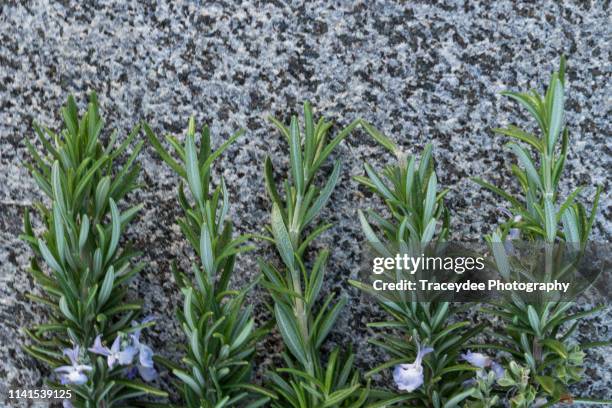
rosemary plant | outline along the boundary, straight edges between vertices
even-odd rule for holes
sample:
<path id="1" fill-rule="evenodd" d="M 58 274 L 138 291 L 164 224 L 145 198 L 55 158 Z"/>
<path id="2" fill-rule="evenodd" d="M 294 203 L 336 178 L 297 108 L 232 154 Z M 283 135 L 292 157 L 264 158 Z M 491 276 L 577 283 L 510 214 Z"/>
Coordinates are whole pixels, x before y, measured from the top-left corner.
<path id="1" fill-rule="evenodd" d="M 265 404 L 274 394 L 250 383 L 256 341 L 265 333 L 265 329 L 256 330 L 251 306 L 245 306 L 245 298 L 256 282 L 238 290 L 231 290 L 230 284 L 237 255 L 253 248 L 244 244 L 250 237 L 245 235 L 233 236 L 233 225 L 227 214 L 229 210 L 229 197 L 223 178 L 215 188 L 212 182 L 212 167 L 214 160 L 224 152 L 244 131 L 239 131 L 219 147 L 216 151 L 212 151 L 209 128 L 205 126 L 202 131 L 199 151 L 195 142 L 195 121 L 191 117 L 183 147 L 174 136 L 167 136 L 166 140 L 173 146 L 179 161 L 175 160 L 164 148 L 149 126 L 143 126 L 148 138 L 160 156 L 184 181 L 179 185 L 178 200 L 185 216 L 178 221 L 182 232 L 197 254 L 199 264 L 193 263 L 192 269 L 195 282 L 173 264 L 174 276 L 184 296 L 184 307 L 177 314 L 187 339 L 187 353 L 183 360 L 184 367 L 169 364 L 180 383 L 179 389 L 187 407 L 201 408 L 247 407 L 254 408 Z M 185 193 L 185 183 L 189 190 L 191 198 Z"/>
<path id="2" fill-rule="evenodd" d="M 469 328 L 470 322 L 461 320 L 451 324 L 459 310 L 451 303 L 434 299 L 419 299 L 405 292 L 392 297 L 376 291 L 367 283 L 351 281 L 353 285 L 372 295 L 388 315 L 390 320 L 368 324 L 368 326 L 386 330 L 370 342 L 391 355 L 392 359 L 369 372 L 366 377 L 395 366 L 393 375 L 397 388 L 402 392 L 387 400 L 387 404 L 403 401 L 408 404 L 429 407 L 453 407 L 472 394 L 472 390 L 464 387 L 462 383 L 474 375 L 475 367 L 461 362 L 460 350 L 475 335 L 481 331 L 481 327 Z M 354 178 L 383 200 L 391 216 L 386 218 L 372 210 L 358 213 L 364 234 L 375 251 L 392 256 L 399 250 L 419 257 L 423 251 L 430 251 L 446 241 L 450 226 L 450 215 L 444 204 L 444 197 L 448 190 L 439 192 L 432 154 L 432 146 L 427 144 L 417 165 L 417 157 L 404 157 L 393 142 L 369 124 L 363 121 L 363 127 L 372 137 L 398 157 L 398 164 L 389 166 L 381 174 L 365 163 L 367 177 L 359 176 Z"/>
<path id="3" fill-rule="evenodd" d="M 578 198 L 582 188 L 578 188 L 564 199 L 560 194 L 559 185 L 568 153 L 569 131 L 564 125 L 565 60 L 562 56 L 559 71 L 554 72 L 545 94 L 541 95 L 534 90 L 526 93 L 508 92 L 502 93 L 517 102 L 535 119 L 540 136 L 514 126 L 503 129 L 495 129 L 495 132 L 512 138 L 529 146 L 533 154 L 518 143 L 512 142 L 507 145 L 517 158 L 519 165 L 512 165 L 512 172 L 520 184 L 523 197 L 516 197 L 480 179 L 475 181 L 508 201 L 510 205 L 511 218 L 489 237 L 500 273 L 506 277 L 524 264 L 505 251 L 503 243 L 515 239 L 520 239 L 545 248 L 545 278 L 553 280 L 558 272 L 559 251 L 569 247 L 584 250 L 594 221 L 601 188 L 597 189 L 590 215 Z M 568 386 L 582 380 L 584 349 L 609 343 L 575 344 L 571 338 L 579 323 L 579 319 L 597 313 L 602 307 L 579 313 L 571 313 L 572 301 L 547 299 L 528 303 L 516 295 L 498 304 L 490 312 L 498 316 L 506 323 L 504 340 L 506 348 L 530 376 L 530 384 L 521 389 L 514 387 L 515 396 L 511 401 L 519 400 L 523 403 L 512 406 L 527 406 L 534 401 L 539 401 L 536 405 L 551 405 L 560 402 L 612 403 L 571 396 Z M 501 384 L 510 387 L 518 383 L 507 377 Z"/>
<path id="4" fill-rule="evenodd" d="M 279 401 L 273 401 L 272 406 L 281 408 L 294 407 L 305 408 L 362 406 L 368 398 L 368 388 L 364 388 L 360 382 L 359 373 L 353 369 L 354 354 L 341 355 L 339 347 L 335 347 L 325 362 L 320 349 L 347 301 L 343 297 L 332 305 L 335 295 L 330 293 L 323 303 L 319 303 L 319 296 L 323 283 L 329 250 L 322 250 L 311 263 L 304 258 L 307 246 L 331 224 L 309 227 L 329 199 L 340 174 L 340 160 L 335 162 L 332 173 L 321 188 L 317 187 L 315 181 L 318 171 L 336 145 L 348 135 L 359 122 L 353 122 L 332 139 L 328 140 L 328 134 L 331 124 L 322 118 L 314 123 L 310 104 L 304 103 L 304 136 L 299 130 L 297 117 L 293 116 L 289 128 L 275 119 L 271 119 L 288 141 L 290 150 L 291 182 L 288 177 L 283 181 L 285 198 L 281 198 L 274 180 L 272 162 L 268 156 L 265 163 L 265 176 L 266 186 L 273 203 L 270 230 L 273 242 L 283 262 L 283 268 L 278 268 L 269 262 L 259 261 L 265 278 L 262 283 L 269 291 L 274 303 L 273 308 L 277 326 L 287 348 L 283 355 L 286 366 L 270 373 L 272 386 L 279 396 Z"/>
<path id="5" fill-rule="evenodd" d="M 37 359 L 46 363 L 58 374 L 60 382 L 48 381 L 52 387 L 69 390 L 73 401 L 66 400 L 64 405 L 90 408 L 122 406 L 136 403 L 135 398 L 147 394 L 162 396 L 166 394 L 133 378 L 137 370 L 146 381 L 155 377 L 151 349 L 139 341 L 140 330 L 153 323 L 138 324 L 135 319 L 140 312 L 141 304 L 127 300 L 127 284 L 143 267 L 142 262 L 132 266 L 132 260 L 137 254 L 128 244 L 122 248 L 120 241 L 122 232 L 140 209 L 138 205 L 120 212 L 118 204 L 127 194 L 137 188 L 139 165 L 133 163 L 143 144 L 137 143 L 119 171 L 114 171 L 114 164 L 128 148 L 139 131 L 136 126 L 123 143 L 115 147 L 117 133 L 113 132 L 106 148 L 100 141 L 103 123 L 98 110 L 96 95 L 92 93 L 87 112 L 79 119 L 76 102 L 71 96 L 62 111 L 65 128 L 58 134 L 35 125 L 35 131 L 44 149 L 40 154 L 27 139 L 26 145 L 33 159 L 27 166 L 39 186 L 48 197 L 49 204 L 35 204 L 37 215 L 45 230 L 39 235 L 34 232 L 29 211 L 25 211 L 23 239 L 29 243 L 33 251 L 30 272 L 43 291 L 42 296 L 30 294 L 29 298 L 49 307 L 49 322 L 25 330 L 34 343 L 23 348 Z M 112 342 L 111 349 L 102 345 L 103 341 Z"/>

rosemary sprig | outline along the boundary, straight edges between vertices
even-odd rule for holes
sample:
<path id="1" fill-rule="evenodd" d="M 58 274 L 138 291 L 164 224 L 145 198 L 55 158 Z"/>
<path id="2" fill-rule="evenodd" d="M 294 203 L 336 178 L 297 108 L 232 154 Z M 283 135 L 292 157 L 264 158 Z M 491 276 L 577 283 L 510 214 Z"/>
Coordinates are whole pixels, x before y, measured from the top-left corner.
<path id="1" fill-rule="evenodd" d="M 515 126 L 493 130 L 497 133 L 513 138 L 528 146 L 533 153 L 518 143 L 512 142 L 507 145 L 517 158 L 519 165 L 512 165 L 512 171 L 522 188 L 522 197 L 516 197 L 480 179 L 474 181 L 509 201 L 512 217 L 489 237 L 500 273 L 507 276 L 514 273 L 520 262 L 505 252 L 503 243 L 515 239 L 521 239 L 536 245 L 544 246 L 545 253 L 544 277 L 551 280 L 558 271 L 561 252 L 569 249 L 581 251 L 585 249 L 593 224 L 601 191 L 598 186 L 590 215 L 578 198 L 582 188 L 578 188 L 565 199 L 559 195 L 559 186 L 569 149 L 569 129 L 564 126 L 565 74 L 565 58 L 561 57 L 559 70 L 553 74 L 545 95 L 540 95 L 534 90 L 527 92 L 506 92 L 502 94 L 516 101 L 527 110 L 538 126 L 539 136 Z M 504 336 L 515 356 L 530 376 L 530 384 L 515 396 L 525 407 L 538 400 L 541 406 L 549 406 L 559 402 L 580 401 L 569 393 L 568 386 L 581 380 L 583 375 L 584 347 L 574 343 L 570 337 L 577 327 L 580 319 L 597 312 L 600 308 L 581 313 L 570 313 L 570 307 L 574 304 L 569 301 L 547 300 L 535 302 L 524 302 L 520 297 L 514 296 L 496 307 L 492 312 L 499 316 L 506 324 Z M 511 378 L 503 383 L 508 387 L 516 387 Z M 608 401 L 589 400 L 589 403 L 612 403 Z"/>
<path id="2" fill-rule="evenodd" d="M 34 344 L 23 347 L 26 351 L 55 370 L 62 382 L 48 381 L 52 386 L 72 390 L 72 405 L 79 407 L 110 407 L 124 405 L 144 394 L 166 396 L 163 392 L 131 378 L 134 369 L 146 370 L 143 376 L 150 380 L 155 374 L 150 349 L 139 341 L 138 332 L 150 323 L 139 325 L 135 321 L 142 304 L 127 301 L 127 283 L 145 266 L 141 263 L 132 266 L 132 260 L 137 254 L 130 245 L 120 246 L 121 234 L 141 207 L 136 205 L 120 212 L 118 204 L 128 193 L 136 189 L 139 165 L 134 162 L 143 142 L 137 144 L 118 171 L 114 171 L 116 161 L 129 147 L 140 128 L 135 127 L 122 144 L 115 148 L 116 132 L 111 135 L 110 142 L 106 147 L 100 141 L 103 123 L 99 113 L 96 95 L 92 93 L 87 111 L 80 119 L 74 98 L 70 97 L 62 112 L 65 128 L 58 134 L 35 125 L 35 131 L 45 151 L 40 152 L 26 139 L 26 145 L 33 159 L 27 168 L 50 200 L 50 205 L 35 204 L 36 212 L 46 231 L 37 237 L 33 229 L 29 211 L 25 211 L 23 239 L 29 243 L 33 251 L 30 272 L 43 291 L 43 296 L 30 295 L 31 299 L 48 306 L 49 322 L 25 330 Z M 104 340 L 114 343 L 111 349 L 101 346 Z M 146 362 L 147 367 L 137 366 L 137 360 Z"/>
<path id="3" fill-rule="evenodd" d="M 351 284 L 374 296 L 389 317 L 385 321 L 372 323 L 368 325 L 394 333 L 382 333 L 370 342 L 386 351 L 393 358 L 369 372 L 368 376 L 381 372 L 395 366 L 394 379 L 401 393 L 391 393 L 389 397 L 392 401 L 404 401 L 421 406 L 436 407 L 452 407 L 471 395 L 473 390 L 465 388 L 463 383 L 474 375 L 476 368 L 460 362 L 460 351 L 470 339 L 482 330 L 480 326 L 469 328 L 470 322 L 453 320 L 457 312 L 456 307 L 451 303 L 434 299 L 419 299 L 411 294 L 401 291 L 397 297 L 376 291 L 368 284 L 351 280 Z M 359 176 L 354 178 L 382 199 L 389 210 L 390 216 L 386 218 L 372 210 L 367 211 L 367 215 L 359 210 L 359 216 L 365 236 L 374 249 L 389 254 L 400 253 L 418 257 L 424 252 L 436 251 L 436 247 L 447 240 L 450 226 L 450 215 L 444 204 L 444 197 L 448 190 L 438 191 L 431 144 L 426 146 L 417 165 L 417 157 L 404 157 L 393 142 L 367 122 L 363 122 L 363 127 L 377 141 L 398 157 L 398 164 L 386 167 L 381 174 L 368 164 L 364 164 L 367 177 Z M 396 276 L 396 271 L 391 271 L 392 276 Z M 426 364 L 421 365 L 422 358 Z"/>
<path id="4" fill-rule="evenodd" d="M 276 396 L 267 390 L 250 383 L 256 341 L 267 332 L 265 328 L 256 330 L 251 306 L 245 305 L 245 298 L 256 282 L 238 290 L 231 289 L 230 284 L 237 255 L 252 249 L 246 243 L 250 237 L 246 235 L 233 236 L 233 225 L 228 217 L 229 207 L 229 196 L 223 178 L 215 188 L 212 182 L 212 167 L 214 160 L 224 152 L 244 131 L 238 131 L 215 151 L 211 149 L 210 129 L 205 125 L 201 133 L 200 148 L 196 148 L 196 132 L 195 121 L 191 117 L 183 147 L 174 136 L 166 136 L 167 140 L 174 148 L 178 161 L 165 149 L 148 125 L 144 125 L 145 133 L 163 160 L 183 178 L 179 187 L 178 200 L 185 216 L 177 221 L 180 228 L 198 256 L 198 261 L 192 263 L 193 279 L 173 265 L 174 276 L 184 296 L 184 305 L 177 315 L 187 339 L 187 354 L 183 359 L 183 368 L 169 364 L 178 380 L 180 391 L 187 406 L 195 408 L 256 407 L 263 405 Z M 189 188 L 190 198 L 185 192 L 185 184 Z"/>
<path id="5" fill-rule="evenodd" d="M 520 142 L 526 143 L 535 153 L 535 158 L 520 143 L 512 142 L 507 145 L 516 157 L 519 165 L 512 164 L 511 168 L 523 192 L 523 201 L 479 178 L 473 180 L 508 201 L 514 218 L 502 225 L 500 239 L 504 239 L 511 227 L 520 228 L 522 240 L 540 240 L 552 243 L 559 239 L 571 243 L 579 243 L 583 248 L 586 244 L 593 225 L 602 187 L 597 187 L 592 211 L 588 215 L 585 206 L 577 199 L 583 188 L 581 186 L 563 200 L 559 196 L 559 185 L 567 157 L 569 144 L 569 129 L 563 126 L 565 91 L 565 60 L 562 56 L 559 71 L 553 74 L 545 95 L 540 95 L 534 90 L 524 93 L 507 91 L 502 94 L 518 102 L 537 122 L 541 137 L 515 126 L 502 129 L 493 129 L 496 133 L 510 137 Z M 564 228 L 558 228 L 560 222 Z"/>
<path id="6" fill-rule="evenodd" d="M 354 356 L 350 352 L 343 357 L 338 346 L 334 348 L 325 362 L 321 353 L 321 348 L 347 300 L 342 298 L 333 304 L 335 295 L 330 293 L 321 305 L 319 301 L 329 250 L 322 250 L 309 267 L 304 256 L 308 244 L 331 225 L 310 226 L 329 199 L 340 174 L 340 161 L 335 162 L 332 173 L 322 187 L 318 187 L 315 182 L 318 171 L 337 144 L 347 136 L 357 125 L 357 120 L 341 131 L 333 138 L 328 140 L 328 132 L 332 125 L 321 118 L 318 122 L 314 122 L 310 104 L 304 103 L 304 133 L 300 132 L 297 116 L 293 116 L 289 128 L 275 119 L 271 119 L 288 141 L 290 153 L 291 179 L 285 178 L 283 182 L 285 197 L 281 198 L 274 179 L 272 163 L 269 157 L 265 163 L 265 177 L 267 190 L 273 202 L 270 230 L 273 242 L 282 260 L 283 268 L 278 268 L 269 262 L 259 261 L 265 278 L 262 283 L 269 291 L 274 303 L 273 308 L 277 326 L 286 346 L 286 351 L 282 354 L 286 365 L 269 373 L 273 389 L 278 393 L 280 399 L 272 402 L 272 406 L 281 408 L 294 407 L 305 408 L 362 406 L 368 398 L 368 387 L 362 387 L 358 373 L 353 368 Z"/>

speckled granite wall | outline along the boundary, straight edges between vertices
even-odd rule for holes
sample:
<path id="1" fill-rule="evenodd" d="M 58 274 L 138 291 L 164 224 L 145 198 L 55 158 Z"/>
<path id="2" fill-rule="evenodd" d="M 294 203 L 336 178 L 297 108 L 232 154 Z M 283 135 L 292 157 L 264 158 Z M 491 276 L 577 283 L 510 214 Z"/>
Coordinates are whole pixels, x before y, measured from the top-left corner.
<path id="1" fill-rule="evenodd" d="M 475 174 L 512 189 L 507 172 L 511 156 L 503 149 L 504 140 L 493 136 L 489 128 L 525 118 L 497 93 L 507 86 L 519 89 L 543 84 L 563 52 L 570 59 L 567 116 L 573 140 L 565 187 L 600 183 L 610 192 L 610 40 L 612 34 L 608 1 L 581 1 L 560 6 L 550 0 L 537 6 L 517 1 L 475 2 L 451 1 L 434 5 L 427 1 L 409 3 L 349 1 L 295 3 L 247 1 L 237 5 L 224 2 L 145 5 L 90 1 L 84 3 L 7 2 L 0 6 L 0 390 L 0 404 L 6 404 L 6 388 L 40 386 L 44 368 L 21 351 L 19 327 L 43 320 L 44 312 L 30 304 L 23 295 L 36 290 L 25 269 L 31 251 L 18 239 L 23 209 L 43 197 L 23 167 L 26 154 L 23 139 L 32 137 L 31 125 L 34 118 L 56 129 L 59 124 L 59 109 L 71 91 L 83 106 L 87 91 L 97 90 L 108 128 L 117 127 L 123 136 L 138 120 L 145 119 L 159 132 L 181 132 L 189 115 L 212 124 L 213 134 L 223 139 L 242 126 L 248 131 L 217 164 L 231 192 L 233 218 L 242 232 L 261 232 L 269 207 L 261 176 L 262 160 L 270 154 L 278 170 L 286 169 L 287 146 L 264 118 L 272 113 L 285 119 L 309 98 L 317 110 L 343 126 L 360 115 L 366 118 L 411 152 L 418 152 L 426 142 L 433 141 L 441 183 L 453 189 L 448 197 L 455 237 L 478 238 L 500 220 L 493 197 L 468 180 Z M 179 214 L 175 199 L 177 179 L 148 146 L 140 157 L 144 189 L 130 198 L 146 205 L 130 233 L 149 265 L 135 283 L 133 295 L 144 298 L 146 309 L 157 316 L 160 323 L 148 333 L 156 349 L 172 359 L 182 338 L 171 316 L 180 299 L 168 267 L 173 258 L 188 259 L 189 249 L 173 222 Z M 368 345 L 365 325 L 375 314 L 345 282 L 359 265 L 361 236 L 355 210 L 376 204 L 350 178 L 361 173 L 363 159 L 379 166 L 390 159 L 359 130 L 339 146 L 336 154 L 344 159 L 343 176 L 324 215 L 336 224 L 319 242 L 333 250 L 326 288 L 345 292 L 352 298 L 331 340 L 354 343 L 360 366 L 368 367 L 382 357 Z M 611 398 L 611 348 L 589 352 L 587 363 L 587 379 L 576 392 Z M 611 309 L 580 326 L 579 338 L 610 339 Z M 595 226 L 595 239 L 610 241 L 612 204 L 606 193 Z M 248 281 L 258 273 L 254 257 L 270 255 L 266 248 L 240 259 L 237 275 L 238 284 Z M 260 348 L 260 373 L 280 348 L 279 340 L 271 335 Z M 262 322 L 268 318 L 263 306 L 266 296 L 260 291 L 252 296 Z"/>

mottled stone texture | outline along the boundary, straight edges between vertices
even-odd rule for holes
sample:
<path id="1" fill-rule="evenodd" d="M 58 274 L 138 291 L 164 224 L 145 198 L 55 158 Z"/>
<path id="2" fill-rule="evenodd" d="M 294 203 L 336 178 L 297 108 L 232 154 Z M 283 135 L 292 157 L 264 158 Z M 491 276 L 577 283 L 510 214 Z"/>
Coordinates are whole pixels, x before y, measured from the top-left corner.
<path id="1" fill-rule="evenodd" d="M 516 188 L 507 171 L 513 159 L 504 148 L 505 139 L 492 134 L 491 127 L 524 121 L 526 115 L 498 94 L 502 89 L 542 88 L 562 52 L 568 56 L 567 121 L 571 129 L 572 145 L 563 187 L 587 186 L 583 196 L 590 201 L 595 183 L 610 188 L 610 16 L 607 1 L 543 2 L 539 5 L 514 1 L 478 2 L 416 2 L 320 1 L 300 3 L 245 1 L 145 5 L 108 2 L 7 2 L 0 8 L 0 349 L 0 401 L 5 401 L 7 388 L 40 386 L 46 369 L 21 351 L 19 344 L 26 341 L 19 328 L 44 320 L 45 312 L 24 298 L 27 293 L 37 291 L 26 271 L 30 251 L 18 238 L 23 210 L 43 196 L 22 165 L 27 158 L 23 139 L 33 137 L 31 122 L 35 119 L 57 130 L 60 124 L 59 110 L 69 92 L 74 94 L 83 108 L 87 92 L 97 90 L 107 126 L 104 134 L 117 127 L 122 139 L 139 120 L 147 120 L 156 131 L 180 134 L 190 115 L 211 124 L 216 146 L 241 126 L 247 131 L 217 163 L 218 175 L 224 175 L 231 194 L 232 216 L 241 232 L 262 232 L 270 206 L 262 181 L 262 160 L 270 154 L 278 172 L 287 170 L 287 145 L 265 119 L 270 114 L 286 120 L 309 98 L 317 110 L 337 123 L 335 130 L 360 116 L 375 124 L 409 152 L 419 152 L 428 141 L 433 142 L 441 185 L 452 188 L 447 200 L 453 216 L 453 236 L 479 239 L 503 219 L 495 207 L 503 204 L 469 180 L 477 175 L 511 190 Z M 147 146 L 141 156 L 143 189 L 129 198 L 133 202 L 142 202 L 146 207 L 128 235 L 143 252 L 148 267 L 133 284 L 133 296 L 143 298 L 147 309 L 160 320 L 148 335 L 156 350 L 170 358 L 177 358 L 183 338 L 172 316 L 181 299 L 168 268 L 174 258 L 187 267 L 191 253 L 174 222 L 180 213 L 175 198 L 178 179 Z M 384 357 L 367 344 L 366 323 L 379 314 L 345 283 L 359 268 L 362 239 L 355 211 L 379 204 L 350 178 L 361 173 L 364 159 L 379 167 L 391 158 L 359 130 L 339 146 L 335 155 L 344 159 L 343 176 L 323 217 L 335 224 L 315 246 L 328 246 L 332 252 L 325 289 L 345 293 L 351 299 L 330 340 L 354 345 L 360 368 L 370 367 Z M 586 380 L 576 388 L 578 394 L 611 398 L 611 348 L 589 351 Z M 579 339 L 608 339 L 612 313 L 611 308 L 580 325 Z M 262 243 L 260 251 L 239 257 L 236 276 L 238 286 L 258 275 L 256 256 L 274 256 Z M 612 203 L 605 193 L 593 234 L 596 240 L 610 240 Z M 260 374 L 282 346 L 277 336 L 271 335 L 260 345 Z M 264 305 L 268 297 L 260 288 L 252 297 L 260 324 L 269 318 Z M 473 313 L 474 322 L 484 317 Z"/>

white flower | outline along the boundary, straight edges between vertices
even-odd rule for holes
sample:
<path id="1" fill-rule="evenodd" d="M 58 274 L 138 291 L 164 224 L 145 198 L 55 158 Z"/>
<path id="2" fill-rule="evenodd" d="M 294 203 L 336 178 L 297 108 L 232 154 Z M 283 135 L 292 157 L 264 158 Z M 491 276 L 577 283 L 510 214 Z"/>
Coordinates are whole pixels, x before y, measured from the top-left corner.
<path id="1" fill-rule="evenodd" d="M 423 373 L 422 360 L 425 355 L 433 351 L 433 348 L 427 347 L 422 350 L 419 348 L 415 362 L 411 364 L 401 364 L 396 366 L 393 373 L 393 378 L 399 390 L 411 392 L 420 387 L 424 382 Z"/>
<path id="2" fill-rule="evenodd" d="M 64 349 L 62 353 L 70 359 L 71 365 L 66 365 L 58 367 L 54 371 L 59 374 L 61 384 L 70 384 L 81 385 L 87 382 L 88 378 L 84 372 L 92 371 L 92 367 L 88 365 L 80 364 L 78 360 L 80 356 L 80 349 L 78 345 L 76 345 L 71 349 Z"/>
<path id="3" fill-rule="evenodd" d="M 59 373 L 60 375 L 61 384 L 70 384 L 81 385 L 87 382 L 88 378 L 86 374 L 82 371 L 90 371 L 92 370 L 91 366 L 85 365 L 78 365 L 76 366 L 61 366 L 55 369 L 55 372 Z"/>
<path id="4" fill-rule="evenodd" d="M 473 353 L 468 350 L 468 352 L 461 355 L 462 358 L 472 365 L 476 367 L 483 368 L 491 366 L 492 362 L 490 357 L 482 353 Z"/>
<path id="5" fill-rule="evenodd" d="M 121 347 L 121 336 L 119 335 L 116 337 L 110 349 L 101 345 L 101 335 L 99 335 L 95 338 L 93 347 L 89 348 L 90 352 L 105 356 L 107 357 L 107 363 L 109 368 L 112 369 L 117 362 L 120 365 L 127 365 L 131 364 L 133 359 L 138 352 L 138 350 L 134 347 L 129 345 L 122 350 Z"/>
<path id="6" fill-rule="evenodd" d="M 538 408 L 543 406 L 548 402 L 546 398 L 542 397 L 541 397 L 539 398 L 538 398 L 534 401 L 533 408 Z"/>

